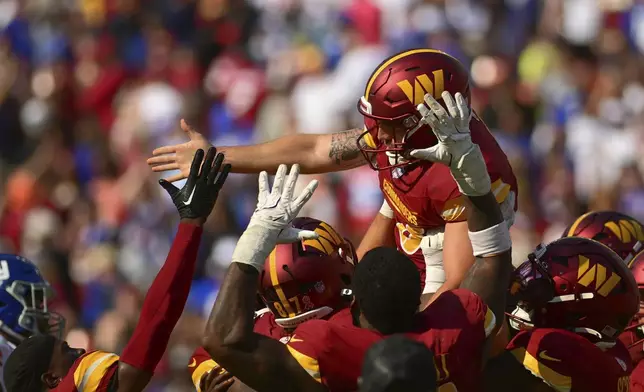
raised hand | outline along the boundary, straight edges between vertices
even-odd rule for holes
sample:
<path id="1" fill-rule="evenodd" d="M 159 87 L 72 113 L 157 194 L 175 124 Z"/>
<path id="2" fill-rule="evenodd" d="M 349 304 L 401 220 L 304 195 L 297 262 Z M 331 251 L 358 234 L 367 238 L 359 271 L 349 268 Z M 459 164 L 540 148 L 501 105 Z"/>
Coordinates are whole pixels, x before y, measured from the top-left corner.
<path id="1" fill-rule="evenodd" d="M 249 227 L 256 225 L 280 230 L 277 243 L 291 243 L 306 239 L 318 238 L 317 232 L 296 229 L 290 226 L 291 221 L 296 218 L 304 204 L 310 199 L 318 184 L 317 180 L 311 181 L 298 197 L 294 199 L 294 191 L 300 171 L 298 164 L 292 166 L 290 173 L 286 179 L 287 165 L 280 165 L 275 176 L 272 191 L 269 184 L 267 171 L 261 172 L 259 176 L 259 182 L 258 203 L 255 211 L 250 220 Z"/>
<path id="2" fill-rule="evenodd" d="M 289 174 L 286 178 L 287 165 L 280 165 L 276 173 L 272 189 L 268 182 L 268 175 L 265 171 L 259 174 L 259 184 L 258 203 L 247 228 L 240 238 L 233 254 L 233 262 L 237 262 L 251 265 L 259 271 L 263 269 L 265 260 L 277 243 L 292 243 L 303 239 L 318 238 L 317 233 L 310 231 L 296 229 L 291 226 L 291 222 L 297 215 L 306 202 L 310 199 L 318 184 L 317 180 L 312 180 L 297 198 L 294 194 L 295 187 L 299 174 L 299 165 L 293 165 Z"/>
<path id="3" fill-rule="evenodd" d="M 409 154 L 416 158 L 444 164 L 450 167 L 453 176 L 463 194 L 470 196 L 481 196 L 487 194 L 492 187 L 486 165 L 479 146 L 472 142 L 469 125 L 472 113 L 465 99 L 460 93 L 456 93 L 455 99 L 447 90 L 441 94 L 447 110 L 437 102 L 431 94 L 424 95 L 425 103 L 418 105 L 417 109 L 422 117 L 421 121 L 430 126 L 439 143 L 427 148 L 412 150 Z"/>
<path id="4" fill-rule="evenodd" d="M 220 191 L 226 179 L 231 167 L 227 164 L 222 167 L 224 156 L 222 153 L 217 154 L 216 149 L 212 146 L 208 151 L 204 162 L 204 150 L 198 149 L 192 161 L 187 181 L 183 188 L 179 189 L 166 180 L 160 180 L 159 183 L 169 194 L 179 213 L 181 219 L 189 219 L 204 222 L 211 212 L 214 206 Z"/>
<path id="5" fill-rule="evenodd" d="M 190 173 L 190 168 L 197 149 L 207 150 L 212 146 L 204 136 L 190 126 L 183 118 L 181 121 L 181 127 L 190 140 L 185 143 L 174 145 L 164 146 L 157 148 L 152 152 L 152 156 L 147 160 L 147 164 L 151 167 L 153 172 L 160 172 L 174 170 L 180 170 L 180 173 L 167 178 L 167 182 L 173 182 L 187 178 Z"/>

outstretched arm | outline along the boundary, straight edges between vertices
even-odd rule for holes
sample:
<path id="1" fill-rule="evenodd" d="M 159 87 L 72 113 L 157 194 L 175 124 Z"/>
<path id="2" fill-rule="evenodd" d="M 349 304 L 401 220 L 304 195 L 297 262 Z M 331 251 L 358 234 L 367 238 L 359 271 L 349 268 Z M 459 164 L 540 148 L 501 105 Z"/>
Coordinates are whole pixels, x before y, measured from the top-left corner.
<path id="1" fill-rule="evenodd" d="M 118 379 L 118 392 L 138 392 L 143 390 L 149 381 L 158 363 L 166 350 L 170 335 L 183 311 L 189 292 L 202 231 L 203 224 L 213 208 L 219 192 L 225 180 L 229 169 L 226 165 L 219 174 L 224 156 L 220 154 L 215 158 L 216 150 L 211 147 L 204 163 L 204 152 L 200 149 L 195 156 L 186 185 L 180 190 L 165 181 L 161 183 L 171 196 L 181 218 L 179 229 L 165 263 L 149 289 L 144 301 L 138 323 L 119 360 Z M 203 161 L 203 170 L 199 173 Z"/>
<path id="2" fill-rule="evenodd" d="M 264 269 L 264 262 L 272 250 L 306 201 L 310 198 L 318 182 L 313 181 L 297 199 L 293 199 L 293 191 L 300 170 L 295 164 L 286 180 L 286 166 L 282 165 L 278 170 L 272 191 L 269 191 L 267 172 L 260 173 L 258 204 L 247 229 L 242 235 L 233 254 L 233 259 L 208 321 L 202 345 L 215 361 L 246 385 L 257 390 L 294 391 L 325 391 L 324 387 L 316 382 L 299 364 L 291 355 L 284 344 L 253 332 L 255 301 L 259 275 Z"/>
<path id="3" fill-rule="evenodd" d="M 274 173 L 280 164 L 299 164 L 302 172 L 306 174 L 332 172 L 351 169 L 362 165 L 366 162 L 357 145 L 358 137 L 362 132 L 361 128 L 329 134 L 300 134 L 285 136 L 265 143 L 247 146 L 225 147 L 218 148 L 226 155 L 225 162 L 231 164 L 234 172 L 243 173 L 256 173 L 263 171 Z M 182 144 L 160 147 L 154 150 L 147 162 L 155 172 L 159 172 L 171 170 L 179 170 L 182 172 L 167 179 L 172 182 L 187 177 L 191 160 L 196 150 L 210 148 L 210 143 L 199 133 L 182 120 L 182 128 L 191 140 Z"/>

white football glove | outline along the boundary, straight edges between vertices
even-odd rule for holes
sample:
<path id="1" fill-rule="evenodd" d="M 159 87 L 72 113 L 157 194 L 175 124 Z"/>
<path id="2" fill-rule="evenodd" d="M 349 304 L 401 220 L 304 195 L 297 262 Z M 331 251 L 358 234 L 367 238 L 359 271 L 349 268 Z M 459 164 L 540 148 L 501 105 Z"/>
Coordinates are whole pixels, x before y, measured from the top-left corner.
<path id="1" fill-rule="evenodd" d="M 311 181 L 298 197 L 294 198 L 294 190 L 299 174 L 299 165 L 292 165 L 290 173 L 286 179 L 286 165 L 280 165 L 276 173 L 272 190 L 270 188 L 266 171 L 260 173 L 259 182 L 258 203 L 247 228 L 240 238 L 233 254 L 232 261 L 251 265 L 259 271 L 263 269 L 265 260 L 277 243 L 291 243 L 306 239 L 313 239 L 318 238 L 318 234 L 312 231 L 296 229 L 290 225 L 306 202 L 310 199 L 318 184 L 317 180 Z"/>
<path id="2" fill-rule="evenodd" d="M 449 113 L 437 102 L 431 94 L 425 94 L 425 104 L 418 105 L 417 109 L 423 118 L 420 120 L 431 127 L 438 140 L 437 144 L 428 148 L 412 150 L 409 154 L 416 158 L 444 164 L 449 167 L 461 193 L 468 196 L 481 196 L 487 194 L 491 188 L 491 183 L 487 168 L 481 152 L 479 146 L 472 142 L 469 126 L 472 113 L 464 97 L 459 93 L 455 94 L 456 101 L 448 91 L 443 91 L 442 96 Z"/>

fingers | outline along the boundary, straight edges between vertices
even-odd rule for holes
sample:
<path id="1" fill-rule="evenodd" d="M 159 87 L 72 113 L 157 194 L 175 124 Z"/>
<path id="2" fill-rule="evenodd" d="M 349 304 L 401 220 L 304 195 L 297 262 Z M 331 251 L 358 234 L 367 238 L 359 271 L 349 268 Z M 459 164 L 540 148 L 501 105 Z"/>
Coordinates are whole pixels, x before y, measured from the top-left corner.
<path id="1" fill-rule="evenodd" d="M 160 181 L 159 179 L 159 184 L 166 190 L 171 197 L 174 197 L 175 194 L 179 192 L 179 189 L 169 182 L 167 180 L 161 179 Z"/>
<path id="2" fill-rule="evenodd" d="M 268 174 L 265 170 L 259 173 L 258 184 L 258 206 L 264 205 L 269 195 L 269 189 Z"/>
<path id="3" fill-rule="evenodd" d="M 181 119 L 180 123 L 182 130 L 190 137 L 191 141 L 195 135 L 196 134 L 200 134 L 194 128 L 185 121 L 185 119 Z"/>
<path id="4" fill-rule="evenodd" d="M 448 117 L 448 115 L 444 108 L 440 105 L 431 94 L 426 94 L 424 98 L 427 105 L 438 119 L 442 119 Z"/>
<path id="5" fill-rule="evenodd" d="M 213 162 L 212 166 L 208 172 L 207 179 L 207 184 L 209 185 L 213 185 L 221 168 L 224 158 L 224 154 L 220 153 L 215 155 L 214 164 Z M 211 150 L 217 150 L 213 147 L 212 146 L 209 150 L 209 154 Z"/>
<path id="6" fill-rule="evenodd" d="M 146 163 L 151 166 L 154 165 L 164 164 L 176 162 L 176 155 L 173 153 L 168 153 L 168 154 L 156 156 L 151 157 L 147 159 Z"/>
<path id="7" fill-rule="evenodd" d="M 208 150 L 199 179 L 203 182 L 207 182 L 207 179 L 210 173 L 210 169 L 212 168 L 214 159 L 216 154 L 216 148 L 212 147 L 208 149 Z"/>
<path id="8" fill-rule="evenodd" d="M 270 193 L 271 195 L 280 196 L 282 192 L 284 182 L 286 174 L 287 166 L 283 164 L 279 165 L 279 166 L 275 176 L 273 185 L 272 190 Z"/>
<path id="9" fill-rule="evenodd" d="M 437 118 L 436 117 L 432 111 L 424 104 L 418 104 L 417 109 L 421 115 L 424 122 L 428 124 L 431 128 L 435 129 L 436 128 L 440 125 Z"/>
<path id="10" fill-rule="evenodd" d="M 442 96 L 443 100 L 448 111 L 452 118 L 460 118 L 460 114 L 455 101 L 451 94 L 447 91 L 443 91 Z"/>
<path id="11" fill-rule="evenodd" d="M 298 230 L 297 234 L 297 238 L 300 240 L 317 239 L 319 238 L 319 234 L 313 231 L 307 230 Z"/>
<path id="12" fill-rule="evenodd" d="M 202 377 L 201 390 L 205 392 L 216 391 L 224 391 L 228 390 L 234 379 L 232 375 L 224 369 L 219 366 L 214 366 L 207 374 Z"/>
<path id="13" fill-rule="evenodd" d="M 470 110 L 469 106 L 467 102 L 461 93 L 456 93 L 455 97 L 459 115 L 462 119 L 466 119 L 469 120 Z"/>
<path id="14" fill-rule="evenodd" d="M 299 211 L 308 201 L 312 196 L 314 192 L 318 185 L 318 180 L 312 180 L 307 186 L 293 203 L 293 211 L 299 212 Z"/>
<path id="15" fill-rule="evenodd" d="M 173 154 L 177 152 L 178 146 L 179 145 L 173 145 L 171 146 L 164 146 L 157 148 L 153 150 L 152 155 L 155 156 L 167 154 Z"/>
<path id="16" fill-rule="evenodd" d="M 291 226 L 281 231 L 278 237 L 277 242 L 279 244 L 285 244 L 294 243 L 309 239 L 315 239 L 319 238 L 319 235 L 313 231 L 303 230 L 298 229 Z"/>
<path id="17" fill-rule="evenodd" d="M 294 164 L 291 168 L 286 184 L 282 192 L 282 197 L 288 204 L 292 198 L 295 187 L 300 171 L 299 164 Z"/>
<path id="18" fill-rule="evenodd" d="M 217 190 L 220 190 L 225 182 L 231 169 L 231 165 L 230 164 L 226 164 L 221 171 L 214 184 Z"/>
<path id="19" fill-rule="evenodd" d="M 196 182 L 199 177 L 199 172 L 204 156 L 204 150 L 200 149 L 196 151 L 196 152 L 192 162 L 189 175 L 185 186 L 188 193 L 191 193 L 195 186 Z"/>
<path id="20" fill-rule="evenodd" d="M 411 156 L 417 159 L 427 160 L 430 161 L 435 162 L 439 161 L 439 160 L 436 154 L 437 145 L 436 145 L 426 149 L 420 149 L 412 150 L 410 153 Z"/>
<path id="21" fill-rule="evenodd" d="M 154 166 L 150 169 L 154 172 L 160 172 L 180 169 L 179 165 L 176 163 L 169 163 L 171 164 L 167 164 L 156 166 Z"/>

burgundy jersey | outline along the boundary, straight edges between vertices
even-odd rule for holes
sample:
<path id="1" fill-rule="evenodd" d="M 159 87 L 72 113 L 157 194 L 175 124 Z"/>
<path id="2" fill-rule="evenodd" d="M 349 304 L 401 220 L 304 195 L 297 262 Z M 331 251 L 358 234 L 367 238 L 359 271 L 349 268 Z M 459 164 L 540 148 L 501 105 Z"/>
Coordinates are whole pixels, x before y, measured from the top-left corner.
<path id="1" fill-rule="evenodd" d="M 116 379 L 116 375 L 118 367 L 119 356 L 114 354 L 101 351 L 92 351 L 83 355 L 76 360 L 67 374 L 54 390 L 58 392 L 116 392 L 118 387 Z"/>
<path id="2" fill-rule="evenodd" d="M 447 166 L 423 161 L 419 161 L 416 165 L 379 171 L 380 186 L 388 203 L 394 212 L 396 223 L 395 237 L 398 248 L 406 253 L 417 265 L 421 274 L 421 284 L 425 284 L 425 260 L 420 247 L 422 237 L 430 231 L 442 228 L 446 223 L 466 220 L 465 211 L 465 201 Z M 479 145 L 486 163 L 492 184 L 492 191 L 500 204 L 505 201 L 511 190 L 518 196 L 516 179 L 506 156 L 484 123 L 475 114 L 470 123 L 473 142 Z M 383 153 L 377 154 L 378 163 L 382 166 L 388 165 L 387 156 Z"/>
<path id="3" fill-rule="evenodd" d="M 631 392 L 644 392 L 644 361 L 641 361 L 636 364 L 634 369 L 630 377 L 630 382 Z"/>
<path id="4" fill-rule="evenodd" d="M 633 370 L 628 350 L 619 340 L 612 348 L 602 349 L 583 337 L 570 331 L 555 329 L 540 328 L 532 330 L 519 332 L 509 344 L 507 348 L 526 369 L 557 391 L 574 392 L 628 392 L 630 383 L 629 376 Z"/>
<path id="5" fill-rule="evenodd" d="M 266 308 L 256 312 L 255 317 L 254 332 L 285 343 L 287 342 L 290 335 L 280 326 L 276 324 L 274 314 Z M 200 383 L 202 376 L 218 365 L 203 348 L 200 347 L 196 349 L 191 358 L 188 367 L 192 380 L 197 392 L 201 392 L 200 387 Z"/>
<path id="6" fill-rule="evenodd" d="M 418 316 L 416 327 L 408 336 L 425 344 L 434 351 L 437 374 L 442 391 L 477 391 L 481 389 L 481 373 L 484 342 L 494 328 L 495 319 L 493 314 L 477 295 L 463 289 L 444 292 Z M 385 337 L 381 333 L 353 326 L 349 309 L 340 312 L 328 321 L 320 320 L 308 321 L 299 326 L 291 337 L 287 346 L 291 354 L 315 380 L 322 383 L 332 392 L 353 391 L 357 390 L 357 380 L 360 375 L 364 356 L 371 345 Z M 338 318 L 345 319 L 339 322 Z"/>

